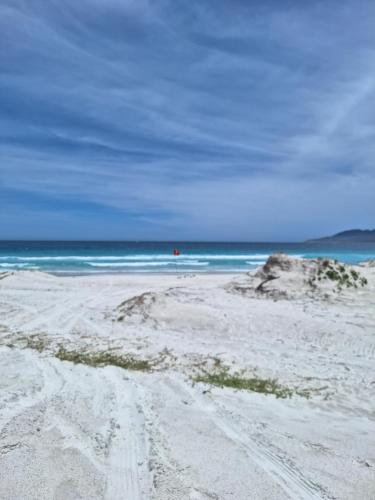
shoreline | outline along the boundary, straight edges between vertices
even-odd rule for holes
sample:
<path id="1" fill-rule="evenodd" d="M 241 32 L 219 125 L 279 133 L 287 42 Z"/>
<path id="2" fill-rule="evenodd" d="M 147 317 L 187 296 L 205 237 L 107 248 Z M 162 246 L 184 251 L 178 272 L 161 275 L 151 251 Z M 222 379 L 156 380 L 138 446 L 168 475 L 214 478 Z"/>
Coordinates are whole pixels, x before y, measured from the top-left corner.
<path id="1" fill-rule="evenodd" d="M 291 243 L 283 245 L 278 243 L 255 243 L 153 242 L 36 242 L 11 242 L 5 243 L 0 241 L 0 271 L 30 270 L 34 269 L 56 275 L 129 274 L 165 275 L 174 274 L 229 274 L 250 272 L 265 263 L 266 259 L 273 253 L 283 251 L 297 258 L 329 258 L 355 265 L 364 260 L 375 258 L 375 244 L 346 245 L 326 247 L 317 245 L 312 247 L 304 243 Z M 173 248 L 180 250 L 180 256 L 173 255 Z"/>
<path id="2" fill-rule="evenodd" d="M 187 276 L 191 277 L 197 275 L 225 275 L 223 276 L 244 275 L 250 273 L 254 273 L 264 265 L 265 261 L 260 261 L 258 265 L 254 264 L 244 268 L 213 270 L 199 268 L 192 270 L 179 270 L 173 269 L 169 270 L 165 269 L 152 271 L 151 269 L 139 270 L 123 270 L 117 269 L 113 270 L 107 269 L 100 270 L 96 269 L 91 270 L 79 271 L 65 270 L 67 271 L 55 270 L 51 270 L 40 268 L 0 268 L 0 275 L 4 273 L 20 273 L 25 272 L 38 273 L 42 273 L 57 277 L 65 277 L 104 276 L 158 276 Z M 371 267 L 375 261 L 375 258 L 368 258 L 370 259 L 360 260 L 354 263 L 348 262 L 344 264 L 355 268 L 358 267 L 362 269 L 368 265 Z M 290 256 L 297 259 L 308 262 L 312 258 L 306 257 L 299 257 Z M 315 260 L 324 260 L 326 257 L 316 257 Z M 335 260 L 343 265 L 345 262 Z"/>
<path id="3" fill-rule="evenodd" d="M 223 275 L 230 276 L 238 274 L 245 274 L 252 270 L 258 269 L 255 267 L 247 270 L 241 270 L 233 271 L 235 270 L 221 271 L 183 271 L 179 272 L 173 271 L 130 271 L 126 272 L 118 271 L 98 271 L 77 273 L 69 272 L 59 272 L 38 271 L 58 277 L 62 277 L 67 276 L 71 277 L 78 276 L 94 276 L 98 275 L 103 276 L 138 276 L 136 275 L 145 276 L 149 275 L 152 276 L 172 276 L 193 277 L 196 275 L 205 275 L 209 276 L 214 275 Z"/>

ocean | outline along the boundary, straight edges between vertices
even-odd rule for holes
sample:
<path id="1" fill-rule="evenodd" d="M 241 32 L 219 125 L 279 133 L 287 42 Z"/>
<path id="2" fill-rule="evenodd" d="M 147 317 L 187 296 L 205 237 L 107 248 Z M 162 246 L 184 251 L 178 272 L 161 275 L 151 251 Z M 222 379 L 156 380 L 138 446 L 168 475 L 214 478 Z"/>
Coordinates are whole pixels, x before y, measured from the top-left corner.
<path id="1" fill-rule="evenodd" d="M 330 244 L 325 242 L 303 243 L 216 243 L 194 242 L 118 242 L 38 241 L 0 241 L 0 270 L 33 269 L 59 274 L 121 273 L 202 273 L 245 272 L 254 267 L 262 265 L 270 254 L 282 251 L 297 257 L 327 257 L 350 263 L 354 263 L 375 258 L 375 243 L 349 244 Z M 181 252 L 177 257 L 172 253 L 177 248 Z"/>

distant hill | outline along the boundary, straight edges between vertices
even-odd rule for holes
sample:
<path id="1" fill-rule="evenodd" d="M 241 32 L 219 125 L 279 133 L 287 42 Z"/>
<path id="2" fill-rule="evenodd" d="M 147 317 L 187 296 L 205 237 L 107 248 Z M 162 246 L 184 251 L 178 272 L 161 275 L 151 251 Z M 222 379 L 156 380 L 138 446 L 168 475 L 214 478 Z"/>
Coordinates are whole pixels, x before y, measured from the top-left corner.
<path id="1" fill-rule="evenodd" d="M 375 229 L 371 230 L 352 229 L 352 230 L 343 231 L 331 236 L 310 240 L 306 242 L 329 242 L 336 243 L 343 242 L 362 243 L 375 242 Z"/>

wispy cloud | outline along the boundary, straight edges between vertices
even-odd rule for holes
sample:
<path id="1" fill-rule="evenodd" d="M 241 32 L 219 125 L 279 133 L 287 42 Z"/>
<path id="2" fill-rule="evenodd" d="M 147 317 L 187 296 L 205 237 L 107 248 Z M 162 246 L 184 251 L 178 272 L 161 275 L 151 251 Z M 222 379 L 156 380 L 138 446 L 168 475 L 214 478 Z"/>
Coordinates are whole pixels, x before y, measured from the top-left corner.
<path id="1" fill-rule="evenodd" d="M 3 237 L 22 237 L 33 220 L 36 235 L 47 237 L 120 237 L 146 238 L 261 239 L 298 239 L 351 226 L 375 225 L 374 177 L 374 152 L 375 36 L 373 32 L 375 9 L 373 2 L 279 2 L 216 1 L 190 2 L 159 0 L 86 0 L 42 1 L 2 0 L 0 7 L 0 183 Z"/>

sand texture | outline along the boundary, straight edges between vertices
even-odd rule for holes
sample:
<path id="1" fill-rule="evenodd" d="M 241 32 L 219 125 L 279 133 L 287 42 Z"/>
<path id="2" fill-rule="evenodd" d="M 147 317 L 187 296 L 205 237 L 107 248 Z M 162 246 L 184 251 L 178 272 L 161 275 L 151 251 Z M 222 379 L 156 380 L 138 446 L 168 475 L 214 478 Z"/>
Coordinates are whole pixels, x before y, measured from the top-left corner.
<path id="1" fill-rule="evenodd" d="M 375 268 L 370 265 L 334 271 L 339 264 L 297 260 L 278 256 L 257 272 L 235 276 L 221 275 L 106 275 L 58 277 L 38 272 L 24 271 L 0 274 L 0 498 L 6 500 L 151 499 L 170 500 L 247 499 L 313 499 L 374 500 L 375 492 Z M 353 283 L 347 286 L 346 273 Z"/>

